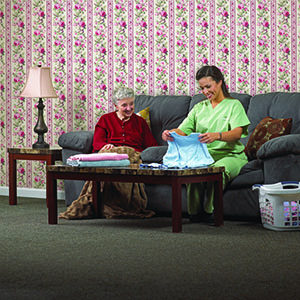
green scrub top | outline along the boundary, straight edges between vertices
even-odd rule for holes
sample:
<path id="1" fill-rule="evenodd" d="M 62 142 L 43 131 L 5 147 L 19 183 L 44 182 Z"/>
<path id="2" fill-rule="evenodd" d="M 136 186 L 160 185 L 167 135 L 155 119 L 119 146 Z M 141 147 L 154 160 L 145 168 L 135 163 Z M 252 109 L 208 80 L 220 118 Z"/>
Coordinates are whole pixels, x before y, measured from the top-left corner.
<path id="1" fill-rule="evenodd" d="M 205 100 L 195 105 L 188 115 L 180 125 L 179 127 L 185 134 L 189 135 L 193 132 L 199 133 L 214 132 L 226 132 L 238 127 L 243 127 L 242 137 L 246 137 L 248 134 L 248 127 L 250 123 L 245 111 L 239 100 L 235 99 L 225 98 L 214 109 L 209 100 Z M 210 154 L 235 156 L 242 153 L 244 150 L 244 146 L 240 141 L 226 142 L 217 140 L 212 143 L 208 143 L 207 147 Z"/>

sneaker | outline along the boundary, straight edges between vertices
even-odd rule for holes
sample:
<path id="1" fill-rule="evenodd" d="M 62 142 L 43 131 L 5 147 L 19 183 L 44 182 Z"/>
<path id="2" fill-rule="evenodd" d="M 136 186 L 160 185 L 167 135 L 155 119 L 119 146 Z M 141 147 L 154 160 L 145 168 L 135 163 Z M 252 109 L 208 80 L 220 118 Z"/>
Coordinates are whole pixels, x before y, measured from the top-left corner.
<path id="1" fill-rule="evenodd" d="M 193 215 L 191 215 L 189 217 L 189 219 L 191 223 L 200 223 L 202 222 L 201 217 L 201 213 Z"/>
<path id="2" fill-rule="evenodd" d="M 188 216 L 191 223 L 210 223 L 208 224 L 214 223 L 214 214 L 212 213 L 208 213 L 204 211 L 202 211 L 202 212 L 198 214 Z"/>
<path id="3" fill-rule="evenodd" d="M 208 224 L 214 223 L 214 214 L 212 213 L 208 213 L 204 211 L 201 214 L 201 218 L 203 223 L 210 223 Z"/>

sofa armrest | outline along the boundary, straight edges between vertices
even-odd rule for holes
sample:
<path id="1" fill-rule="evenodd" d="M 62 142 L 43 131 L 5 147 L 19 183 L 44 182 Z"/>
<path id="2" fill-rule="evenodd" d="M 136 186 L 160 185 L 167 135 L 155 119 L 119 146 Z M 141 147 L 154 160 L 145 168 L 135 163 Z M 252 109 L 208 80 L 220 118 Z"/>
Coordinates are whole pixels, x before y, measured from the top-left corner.
<path id="1" fill-rule="evenodd" d="M 257 157 L 262 160 L 274 157 L 286 155 L 291 154 L 299 155 L 300 153 L 300 134 L 288 134 L 290 135 L 281 136 L 270 140 L 261 146 L 257 153 Z"/>
<path id="2" fill-rule="evenodd" d="M 164 155 L 166 154 L 168 147 L 169 146 L 157 146 L 153 147 L 150 147 L 141 152 L 141 158 L 143 163 L 162 163 Z"/>
<path id="3" fill-rule="evenodd" d="M 61 135 L 58 140 L 58 145 L 65 149 L 69 149 L 81 152 L 82 153 L 91 153 L 92 151 L 92 147 L 94 132 L 92 131 L 73 131 Z"/>

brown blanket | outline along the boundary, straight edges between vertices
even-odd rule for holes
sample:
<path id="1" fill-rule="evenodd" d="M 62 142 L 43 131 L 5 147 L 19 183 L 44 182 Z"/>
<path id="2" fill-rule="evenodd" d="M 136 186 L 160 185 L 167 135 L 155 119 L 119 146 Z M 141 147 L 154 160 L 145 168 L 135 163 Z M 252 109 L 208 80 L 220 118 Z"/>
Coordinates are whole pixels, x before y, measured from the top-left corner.
<path id="1" fill-rule="evenodd" d="M 101 209 L 103 218 L 147 218 L 152 217 L 155 213 L 152 211 L 146 210 L 147 202 L 147 196 L 144 188 L 144 184 L 140 183 L 103 182 L 101 185 L 101 195 L 102 205 Z M 78 199 L 74 201 L 67 209 L 65 212 L 60 214 L 58 218 L 71 219 L 77 219 L 92 218 L 94 214 L 92 199 L 92 182 L 87 181 L 84 186 Z M 113 149 L 99 152 L 106 152 L 127 153 L 131 164 L 140 164 L 140 153 L 129 147 L 117 147 Z"/>

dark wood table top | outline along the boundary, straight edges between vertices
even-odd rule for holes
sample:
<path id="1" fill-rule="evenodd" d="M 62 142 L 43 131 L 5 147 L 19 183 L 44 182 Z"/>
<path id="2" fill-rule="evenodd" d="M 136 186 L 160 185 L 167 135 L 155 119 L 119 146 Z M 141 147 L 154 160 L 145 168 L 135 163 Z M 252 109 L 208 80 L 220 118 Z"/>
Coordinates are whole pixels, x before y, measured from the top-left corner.
<path id="1" fill-rule="evenodd" d="M 77 167 L 65 165 L 47 165 L 47 172 L 58 172 L 62 173 L 66 172 L 77 173 L 83 173 L 114 174 L 123 175 L 121 174 L 134 175 L 144 175 L 167 176 L 186 176 L 197 175 L 214 174 L 224 172 L 225 168 L 223 167 L 204 167 L 200 168 L 178 169 L 170 169 L 144 168 L 140 168 L 139 165 L 131 165 L 128 167 Z"/>
<path id="2" fill-rule="evenodd" d="M 62 150 L 62 148 L 8 148 L 7 151 L 8 153 L 15 154 L 47 154 L 45 155 L 52 154 L 61 154 Z"/>

